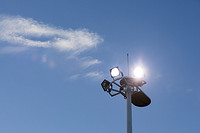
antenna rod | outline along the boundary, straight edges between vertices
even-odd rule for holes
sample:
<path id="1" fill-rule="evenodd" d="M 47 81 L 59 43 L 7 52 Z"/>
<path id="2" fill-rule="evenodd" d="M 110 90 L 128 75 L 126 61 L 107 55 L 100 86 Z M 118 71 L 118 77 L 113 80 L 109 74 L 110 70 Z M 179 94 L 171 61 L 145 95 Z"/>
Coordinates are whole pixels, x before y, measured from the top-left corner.
<path id="1" fill-rule="evenodd" d="M 128 77 L 129 75 L 129 54 L 127 52 L 127 61 L 128 73 Z"/>

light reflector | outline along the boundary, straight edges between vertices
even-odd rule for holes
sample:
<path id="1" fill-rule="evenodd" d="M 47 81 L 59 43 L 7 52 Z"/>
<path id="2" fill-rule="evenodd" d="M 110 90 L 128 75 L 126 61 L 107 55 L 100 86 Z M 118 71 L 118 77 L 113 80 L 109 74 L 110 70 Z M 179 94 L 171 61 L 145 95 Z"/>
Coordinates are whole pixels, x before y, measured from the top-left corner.
<path id="1" fill-rule="evenodd" d="M 118 67 L 117 67 L 110 69 L 110 73 L 112 78 L 113 78 L 120 75 L 120 71 Z"/>

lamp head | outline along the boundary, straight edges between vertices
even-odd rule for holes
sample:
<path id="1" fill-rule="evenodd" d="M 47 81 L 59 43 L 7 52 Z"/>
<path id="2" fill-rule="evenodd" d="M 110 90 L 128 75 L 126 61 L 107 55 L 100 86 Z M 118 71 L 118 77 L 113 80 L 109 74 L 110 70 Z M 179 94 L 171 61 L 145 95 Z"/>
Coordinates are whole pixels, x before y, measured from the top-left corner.
<path id="1" fill-rule="evenodd" d="M 144 69 L 143 71 L 142 67 L 136 67 L 135 69 L 134 67 L 133 73 L 134 77 L 138 79 L 144 78 L 145 76 Z"/>
<path id="2" fill-rule="evenodd" d="M 120 71 L 118 67 L 113 67 L 115 68 L 110 69 L 110 73 L 112 78 L 119 76 L 121 72 Z"/>
<path id="3" fill-rule="evenodd" d="M 108 87 L 109 89 L 110 82 L 104 79 L 104 80 L 101 84 L 102 87 L 104 91 L 107 91 Z"/>

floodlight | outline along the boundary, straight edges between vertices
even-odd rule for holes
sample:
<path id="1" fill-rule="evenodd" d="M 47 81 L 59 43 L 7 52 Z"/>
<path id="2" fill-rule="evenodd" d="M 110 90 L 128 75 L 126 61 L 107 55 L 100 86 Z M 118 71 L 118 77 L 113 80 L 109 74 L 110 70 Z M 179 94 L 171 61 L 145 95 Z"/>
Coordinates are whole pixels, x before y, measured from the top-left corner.
<path id="1" fill-rule="evenodd" d="M 132 96 L 132 102 L 135 106 L 142 107 L 148 106 L 151 102 L 151 100 L 141 89 L 140 91 L 136 91 L 132 94 L 131 98 Z"/>
<path id="2" fill-rule="evenodd" d="M 110 69 L 110 73 L 112 78 L 113 78 L 120 75 L 120 71 L 118 67 L 113 67 L 115 68 Z"/>
<path id="3" fill-rule="evenodd" d="M 140 67 L 136 67 L 133 72 L 133 74 L 135 78 L 139 78 L 139 79 L 144 77 L 144 72 L 142 68 Z"/>
<path id="4" fill-rule="evenodd" d="M 133 76 L 129 76 L 129 62 L 128 53 L 127 56 L 127 60 L 128 72 L 128 76 L 124 76 L 122 71 L 117 67 L 110 69 L 110 73 L 112 80 L 113 81 L 109 81 L 105 79 L 104 80 L 101 84 L 102 87 L 105 92 L 109 93 L 109 95 L 113 97 L 114 96 L 121 94 L 126 100 L 127 107 L 127 133 L 132 133 L 132 104 L 138 107 L 144 107 L 148 106 L 151 102 L 151 99 L 144 93 L 140 87 L 142 87 L 145 83 L 146 85 L 146 81 L 144 81 L 145 74 L 142 68 L 143 67 L 135 67 L 132 72 L 131 75 Z M 115 88 L 117 87 L 118 89 Z"/>
<path id="5" fill-rule="evenodd" d="M 104 91 L 107 91 L 108 87 L 109 89 L 110 82 L 104 79 L 104 80 L 101 84 L 102 87 Z"/>
<path id="6" fill-rule="evenodd" d="M 120 80 L 120 85 L 123 86 L 127 86 L 128 85 L 134 87 L 140 87 L 144 85 L 145 84 L 147 83 L 144 81 L 144 80 L 131 77 L 125 77 Z"/>

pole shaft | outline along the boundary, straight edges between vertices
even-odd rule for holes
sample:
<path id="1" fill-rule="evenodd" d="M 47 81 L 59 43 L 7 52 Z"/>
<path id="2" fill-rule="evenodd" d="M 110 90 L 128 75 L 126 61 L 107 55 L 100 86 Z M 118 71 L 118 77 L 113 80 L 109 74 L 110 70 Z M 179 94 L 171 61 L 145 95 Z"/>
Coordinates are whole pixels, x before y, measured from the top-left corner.
<path id="1" fill-rule="evenodd" d="M 132 133 L 132 113 L 131 100 L 132 90 L 131 92 L 131 87 L 127 87 L 127 93 L 126 91 L 127 101 L 127 133 Z"/>

